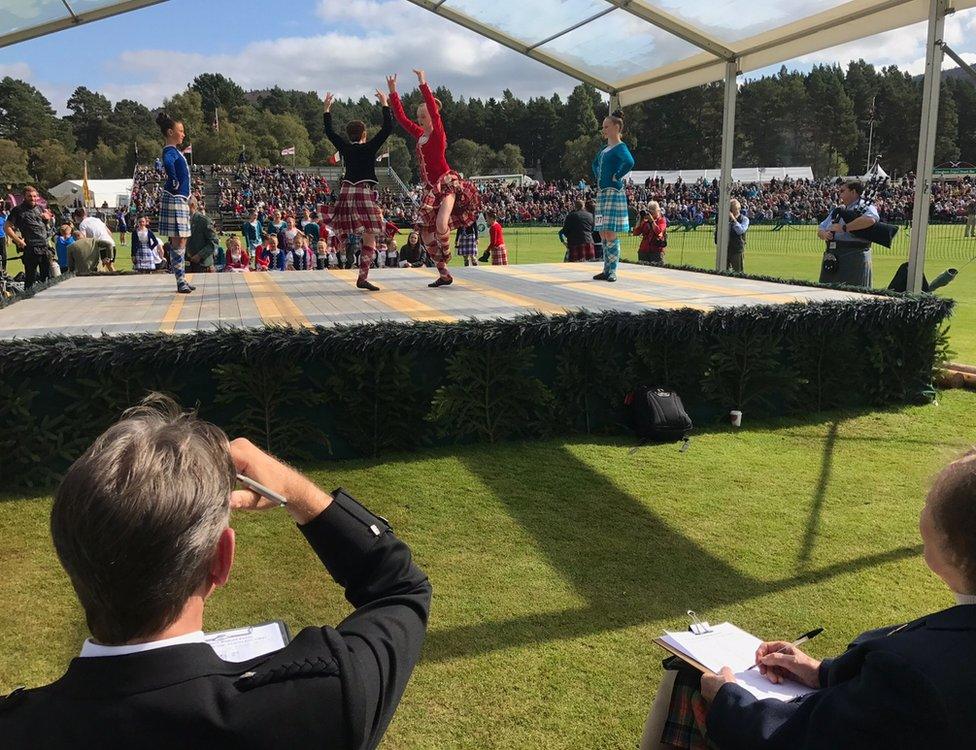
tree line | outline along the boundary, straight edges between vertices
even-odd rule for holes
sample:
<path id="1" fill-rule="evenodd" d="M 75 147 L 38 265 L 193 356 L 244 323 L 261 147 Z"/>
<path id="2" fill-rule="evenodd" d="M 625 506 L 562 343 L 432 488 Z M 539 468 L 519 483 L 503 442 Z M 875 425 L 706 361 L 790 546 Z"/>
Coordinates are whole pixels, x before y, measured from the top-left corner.
<path id="1" fill-rule="evenodd" d="M 745 81 L 740 87 L 736 121 L 735 166 L 812 166 L 817 176 L 863 172 L 868 159 L 868 143 L 890 173 L 903 174 L 915 168 L 922 80 L 892 66 L 879 69 L 859 59 L 847 65 L 817 65 L 808 72 L 789 71 L 785 66 L 775 75 Z M 26 82 L 8 77 L 0 79 L 0 183 L 17 185 L 33 180 L 44 188 L 81 175 L 86 159 L 92 179 L 130 176 L 135 163 L 150 163 L 161 150 L 153 110 L 129 98 L 112 103 L 102 94 L 80 85 L 66 102 L 68 114 L 60 118 L 42 93 Z M 547 178 L 588 178 L 592 158 L 600 146 L 599 121 L 608 111 L 600 92 L 582 83 L 565 99 L 557 95 L 522 100 L 506 89 L 499 99 L 464 98 L 440 86 L 435 93 L 441 99 L 452 165 L 467 175 L 513 173 L 536 169 Z M 235 163 L 241 153 L 253 164 L 324 164 L 335 151 L 323 134 L 320 94 L 278 88 L 250 93 L 222 74 L 204 73 L 162 105 L 173 116 L 184 121 L 196 163 Z M 722 84 L 709 84 L 627 107 L 625 138 L 633 150 L 639 168 L 673 169 L 717 167 L 721 153 Z M 976 87 L 963 77 L 943 79 L 935 162 L 976 161 Z M 373 99 L 337 101 L 332 110 L 337 124 L 359 118 L 375 130 L 380 126 L 381 112 Z M 406 139 L 396 134 L 389 139 L 390 162 L 401 176 L 417 179 L 415 163 Z M 418 91 L 404 95 L 404 105 L 411 114 L 420 102 Z M 281 156 L 281 149 L 295 146 L 295 156 Z"/>

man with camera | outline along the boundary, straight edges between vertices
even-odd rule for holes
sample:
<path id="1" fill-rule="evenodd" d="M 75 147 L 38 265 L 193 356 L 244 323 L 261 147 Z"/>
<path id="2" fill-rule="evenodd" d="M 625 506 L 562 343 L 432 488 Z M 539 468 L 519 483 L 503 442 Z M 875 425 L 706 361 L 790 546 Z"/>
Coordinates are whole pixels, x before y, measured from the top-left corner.
<path id="1" fill-rule="evenodd" d="M 872 287 L 872 263 L 871 240 L 864 236 L 864 232 L 880 222 L 880 216 L 875 206 L 862 200 L 865 187 L 861 180 L 849 180 L 840 187 L 839 196 L 844 207 L 835 208 L 819 226 L 818 237 L 827 243 L 819 279 L 821 283 L 844 284 L 853 286 Z"/>
<path id="2" fill-rule="evenodd" d="M 376 748 L 384 734 L 421 652 L 432 591 L 426 576 L 412 561 L 410 551 L 384 519 L 371 513 L 341 489 L 330 494 L 244 439 L 230 442 L 220 429 L 181 411 L 172 400 L 157 395 L 125 413 L 69 469 L 55 495 L 50 521 L 54 546 L 84 610 L 91 636 L 60 679 L 42 688 L 16 691 L 0 701 L 0 745 L 13 748 L 83 748 Z M 280 505 L 234 483 L 241 474 L 268 496 L 282 496 L 287 512 L 355 609 L 337 627 L 306 627 L 285 647 L 239 663 L 221 660 L 202 633 L 205 602 L 229 579 L 235 551 L 235 532 L 229 525 L 231 510 L 260 512 Z"/>

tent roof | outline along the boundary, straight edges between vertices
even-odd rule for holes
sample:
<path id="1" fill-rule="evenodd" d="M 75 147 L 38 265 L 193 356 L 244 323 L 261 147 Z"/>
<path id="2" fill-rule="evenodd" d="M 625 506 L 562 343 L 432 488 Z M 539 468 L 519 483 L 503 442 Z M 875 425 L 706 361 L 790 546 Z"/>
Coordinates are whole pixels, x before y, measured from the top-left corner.
<path id="1" fill-rule="evenodd" d="M 0 48 L 82 24 L 156 4 L 166 0 L 5 0 L 0 6 Z"/>
<path id="2" fill-rule="evenodd" d="M 751 0 L 745 4 L 734 0 L 700 0 L 692 4 L 684 0 L 531 0 L 409 0 L 409 1 L 547 65 L 619 97 L 624 106 L 724 78 L 726 61 L 738 60 L 739 72 L 748 72 L 857 39 L 927 20 L 931 0 Z M 953 0 L 956 11 L 976 6 L 976 0 Z"/>

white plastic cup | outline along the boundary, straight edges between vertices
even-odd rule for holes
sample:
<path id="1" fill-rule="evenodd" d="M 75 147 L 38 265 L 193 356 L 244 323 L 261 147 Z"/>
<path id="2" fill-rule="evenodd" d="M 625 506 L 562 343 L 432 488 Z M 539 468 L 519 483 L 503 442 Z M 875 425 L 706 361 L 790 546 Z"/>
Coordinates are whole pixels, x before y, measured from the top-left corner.
<path id="1" fill-rule="evenodd" d="M 731 410 L 730 413 L 730 417 L 731 423 L 733 427 L 737 428 L 741 427 L 742 421 L 742 412 L 738 410 Z"/>

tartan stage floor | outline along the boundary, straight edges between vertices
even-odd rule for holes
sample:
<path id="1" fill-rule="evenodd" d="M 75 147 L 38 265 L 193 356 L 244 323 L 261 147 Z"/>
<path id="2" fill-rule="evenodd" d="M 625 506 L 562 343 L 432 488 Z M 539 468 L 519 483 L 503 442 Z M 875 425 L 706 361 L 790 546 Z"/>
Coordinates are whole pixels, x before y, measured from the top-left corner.
<path id="1" fill-rule="evenodd" d="M 176 295 L 174 278 L 167 274 L 75 277 L 0 311 L 0 339 L 37 337 L 45 334 L 94 335 L 153 331 L 175 333 L 226 326 L 259 327 L 266 324 L 304 326 L 416 320 L 453 322 L 469 318 L 510 318 L 532 312 L 555 314 L 581 309 L 635 311 L 689 307 L 706 311 L 720 307 L 847 299 L 865 296 L 856 293 L 621 263 L 617 283 L 595 282 L 591 276 L 602 269 L 599 263 L 560 263 L 451 269 L 456 281 L 452 286 L 432 289 L 426 285 L 437 277 L 434 269 L 373 269 L 369 277 L 382 291 L 369 293 L 355 288 L 356 270 L 273 273 L 222 273 L 189 275 L 197 290 L 189 295 Z"/>

